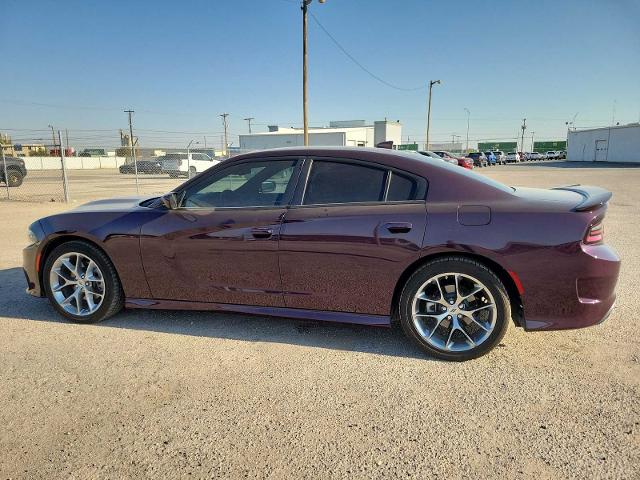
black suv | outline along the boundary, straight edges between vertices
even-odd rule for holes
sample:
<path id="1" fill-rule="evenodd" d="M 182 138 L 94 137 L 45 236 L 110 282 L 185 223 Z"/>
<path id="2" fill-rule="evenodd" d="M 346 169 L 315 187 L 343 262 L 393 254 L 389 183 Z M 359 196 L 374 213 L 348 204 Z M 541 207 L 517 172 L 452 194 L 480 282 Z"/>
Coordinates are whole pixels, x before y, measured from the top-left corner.
<path id="1" fill-rule="evenodd" d="M 20 158 L 15 157 L 5 156 L 3 165 L 2 157 L 0 157 L 0 182 L 6 183 L 11 187 L 17 187 L 21 185 L 25 176 L 27 175 L 27 172 L 24 161 Z M 6 172 L 6 178 L 5 178 L 5 170 Z"/>

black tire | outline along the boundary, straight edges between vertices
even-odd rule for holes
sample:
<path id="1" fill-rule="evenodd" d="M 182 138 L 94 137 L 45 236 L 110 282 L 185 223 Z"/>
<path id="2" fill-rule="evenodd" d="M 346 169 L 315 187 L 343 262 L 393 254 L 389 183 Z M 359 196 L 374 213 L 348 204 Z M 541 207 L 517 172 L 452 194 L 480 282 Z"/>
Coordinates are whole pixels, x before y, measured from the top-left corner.
<path id="1" fill-rule="evenodd" d="M 169 177 L 172 178 L 178 178 L 179 176 L 179 174 L 177 173 L 171 172 L 173 173 L 169 173 Z"/>
<path id="2" fill-rule="evenodd" d="M 23 182 L 24 177 L 22 173 L 20 171 L 13 169 L 8 169 L 7 172 L 7 176 L 8 178 L 7 183 L 9 187 L 19 187 Z"/>
<path id="3" fill-rule="evenodd" d="M 124 293 L 117 273 L 111 261 L 104 252 L 88 242 L 74 240 L 62 244 L 56 247 L 46 258 L 42 279 L 45 294 L 56 311 L 69 320 L 80 323 L 95 323 L 106 319 L 118 313 L 124 307 Z M 60 256 L 72 252 L 78 252 L 84 254 L 96 263 L 101 270 L 105 284 L 105 295 L 101 306 L 92 315 L 78 316 L 64 310 L 54 299 L 49 279 L 50 273 L 53 265 Z"/>
<path id="4" fill-rule="evenodd" d="M 467 258 L 455 256 L 451 256 L 433 260 L 427 263 L 414 272 L 407 281 L 402 290 L 399 300 L 398 311 L 400 323 L 405 335 L 411 339 L 429 355 L 439 359 L 451 361 L 464 361 L 476 358 L 485 354 L 495 347 L 503 338 L 507 330 L 511 317 L 511 311 L 509 298 L 505 288 L 501 281 L 491 270 L 481 263 Z M 412 320 L 412 309 L 413 299 L 420 287 L 428 280 L 442 273 L 459 273 L 472 276 L 484 284 L 492 295 L 495 302 L 497 315 L 493 331 L 482 343 L 471 349 L 459 352 L 447 351 L 436 348 L 428 343 L 418 332 Z"/>
<path id="5" fill-rule="evenodd" d="M 191 178 L 195 177 L 197 175 L 197 171 L 195 167 L 191 166 L 189 170 L 189 174 L 188 177 Z"/>

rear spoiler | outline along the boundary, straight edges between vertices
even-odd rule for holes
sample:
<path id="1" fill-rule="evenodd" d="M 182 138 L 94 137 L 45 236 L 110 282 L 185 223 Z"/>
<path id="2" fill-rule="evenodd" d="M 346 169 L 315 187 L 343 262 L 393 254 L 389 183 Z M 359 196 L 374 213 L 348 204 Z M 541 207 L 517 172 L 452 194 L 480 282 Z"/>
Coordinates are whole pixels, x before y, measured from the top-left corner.
<path id="1" fill-rule="evenodd" d="M 573 185 L 568 185 L 570 186 L 556 187 L 551 190 L 562 190 L 577 193 L 583 196 L 583 201 L 574 207 L 572 211 L 587 211 L 605 205 L 612 196 L 611 192 L 602 188 L 593 186 Z"/>

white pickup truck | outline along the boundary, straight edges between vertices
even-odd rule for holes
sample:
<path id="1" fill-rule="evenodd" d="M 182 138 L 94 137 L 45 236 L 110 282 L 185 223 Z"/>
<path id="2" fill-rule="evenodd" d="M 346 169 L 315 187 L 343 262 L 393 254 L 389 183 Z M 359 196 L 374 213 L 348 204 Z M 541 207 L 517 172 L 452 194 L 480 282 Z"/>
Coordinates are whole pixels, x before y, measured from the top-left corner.
<path id="1" fill-rule="evenodd" d="M 561 156 L 559 151 L 547 151 L 546 154 L 547 159 L 559 159 Z"/>
<path id="2" fill-rule="evenodd" d="M 161 168 L 163 173 L 168 173 L 171 178 L 176 178 L 180 176 L 186 176 L 190 178 L 221 162 L 213 159 L 204 153 L 189 153 L 170 153 L 158 158 L 160 159 L 162 167 Z"/>

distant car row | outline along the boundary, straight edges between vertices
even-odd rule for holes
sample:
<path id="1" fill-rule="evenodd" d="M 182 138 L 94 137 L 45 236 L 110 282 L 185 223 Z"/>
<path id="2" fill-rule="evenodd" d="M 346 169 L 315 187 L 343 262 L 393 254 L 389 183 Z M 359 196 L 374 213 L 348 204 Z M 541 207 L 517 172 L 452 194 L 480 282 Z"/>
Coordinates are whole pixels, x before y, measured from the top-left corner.
<path id="1" fill-rule="evenodd" d="M 120 174 L 132 174 L 136 173 L 147 174 L 167 174 L 172 178 L 177 178 L 181 176 L 192 177 L 219 163 L 219 160 L 213 159 L 206 154 L 202 153 L 188 153 L 174 153 L 168 154 L 148 160 L 140 160 L 133 164 L 125 164 L 119 167 Z"/>
<path id="2" fill-rule="evenodd" d="M 566 151 L 549 151 L 545 153 L 535 152 L 510 152 L 506 154 L 502 151 L 472 152 L 464 156 L 458 156 L 446 151 L 427 151 L 426 150 L 416 152 L 422 155 L 441 160 L 469 169 L 476 167 L 480 168 L 488 166 L 498 165 L 504 165 L 508 163 L 515 163 L 525 161 L 560 159 L 566 159 Z"/>

